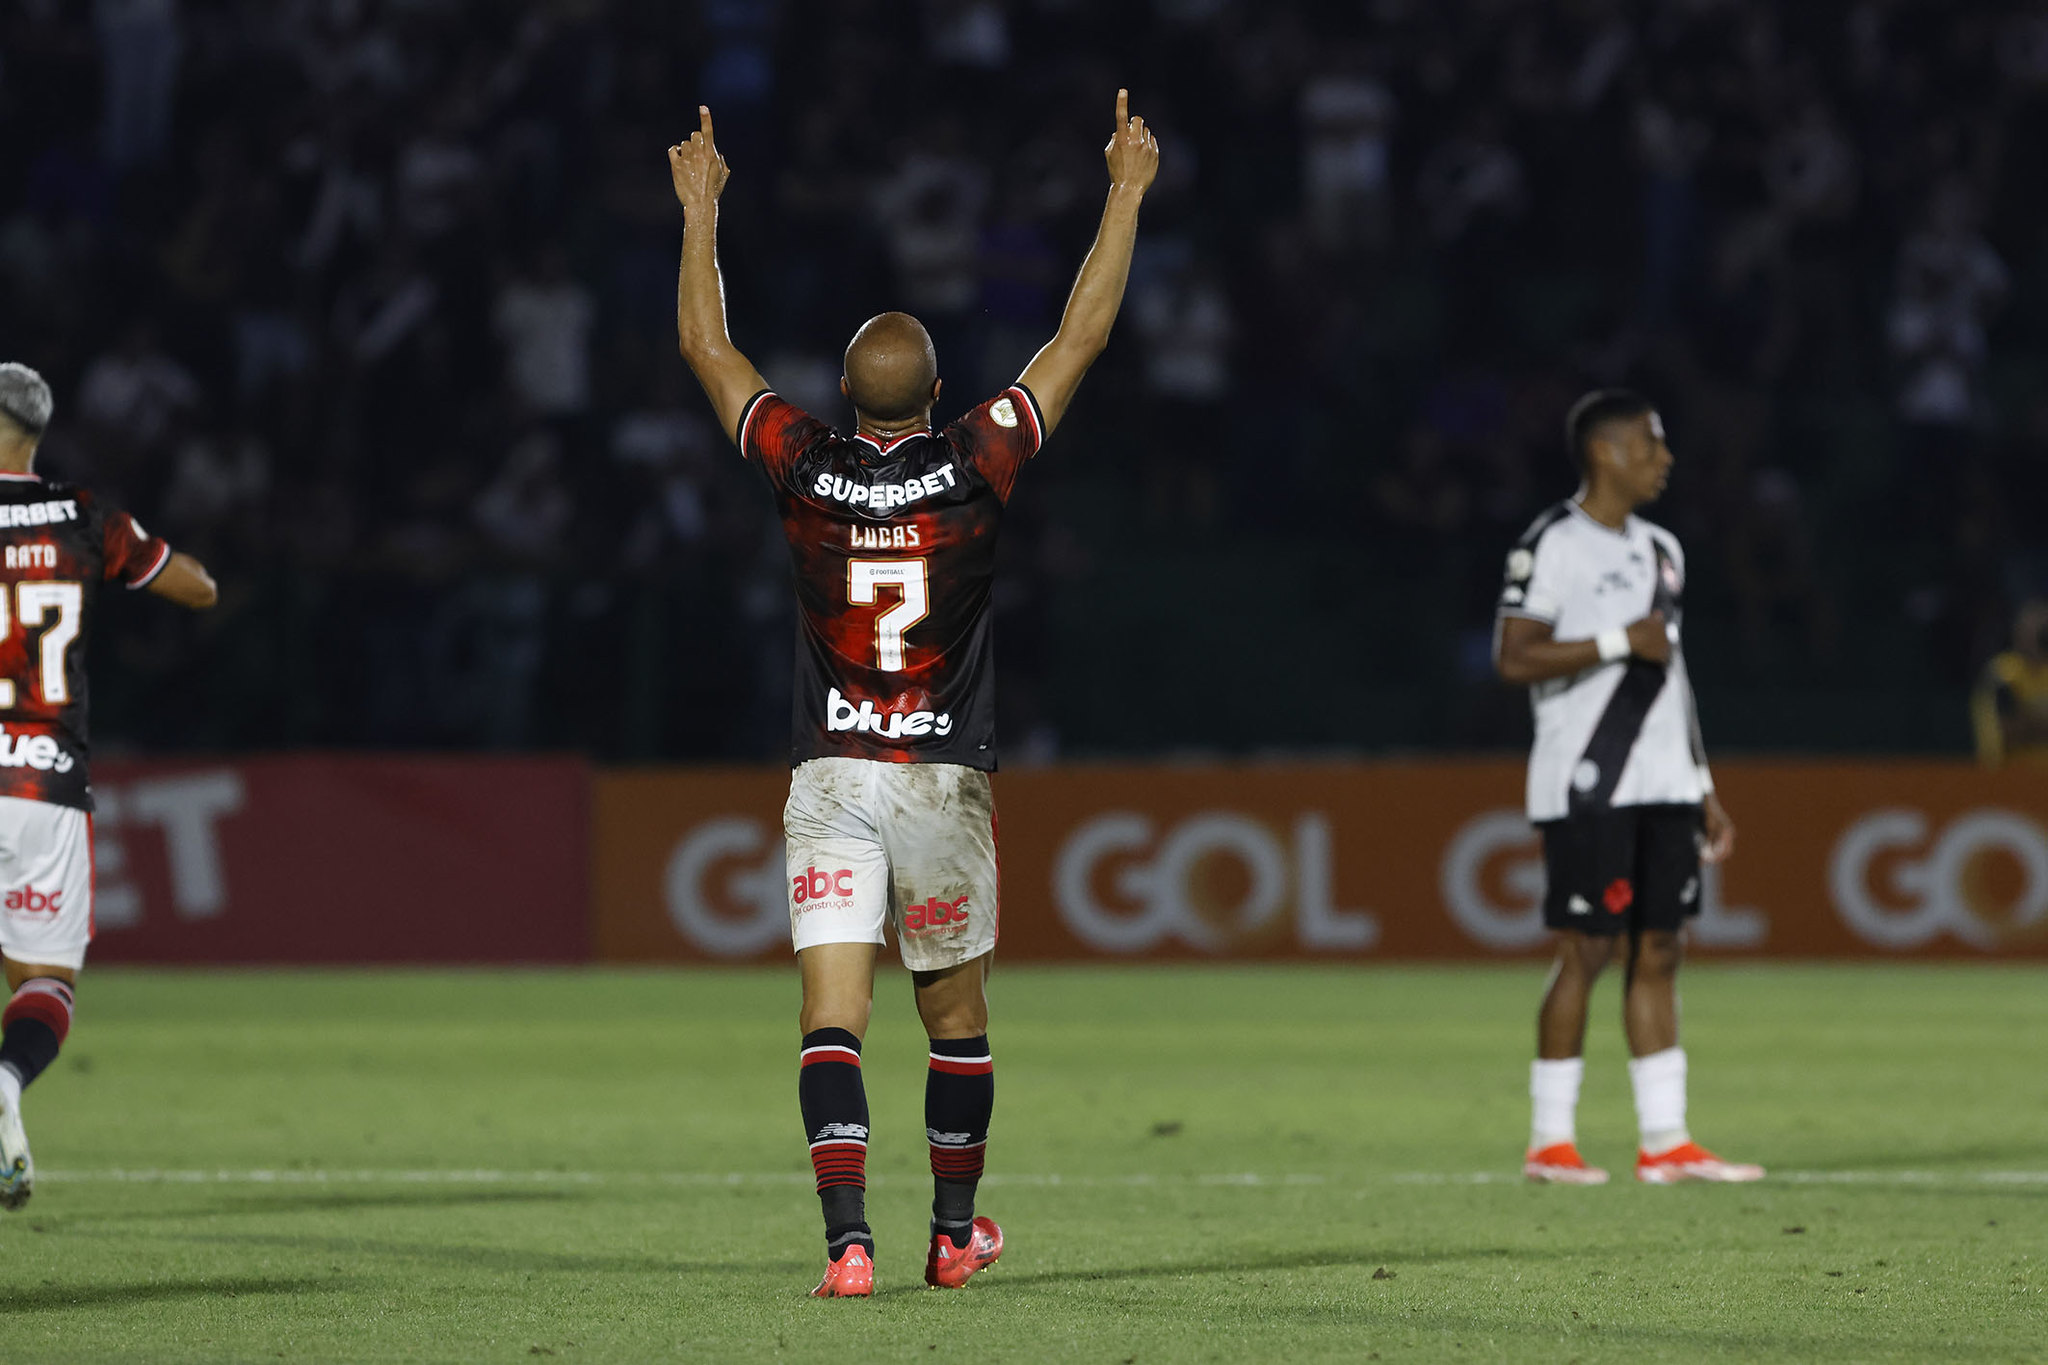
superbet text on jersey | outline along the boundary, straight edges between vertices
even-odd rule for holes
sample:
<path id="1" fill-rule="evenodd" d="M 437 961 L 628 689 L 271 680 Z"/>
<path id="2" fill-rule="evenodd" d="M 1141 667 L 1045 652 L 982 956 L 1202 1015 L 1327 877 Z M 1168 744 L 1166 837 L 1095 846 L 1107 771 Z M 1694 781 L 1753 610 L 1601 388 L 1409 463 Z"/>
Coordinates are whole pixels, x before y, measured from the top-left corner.
<path id="1" fill-rule="evenodd" d="M 938 432 L 918 431 L 883 442 L 862 434 L 848 439 L 767 390 L 748 401 L 738 425 L 739 449 L 769 479 L 792 553 L 800 617 L 794 698 L 794 763 L 829 756 L 995 768 L 991 587 L 1000 518 L 1022 465 L 1042 444 L 1044 422 L 1030 391 L 1017 384 Z"/>
<path id="2" fill-rule="evenodd" d="M 86 653 L 97 591 L 104 580 L 139 589 L 154 580 L 172 558 L 170 545 L 147 534 L 131 517 L 96 500 L 88 490 L 26 474 L 0 474 L 0 795 L 87 810 L 93 806 L 86 768 L 88 751 Z"/>

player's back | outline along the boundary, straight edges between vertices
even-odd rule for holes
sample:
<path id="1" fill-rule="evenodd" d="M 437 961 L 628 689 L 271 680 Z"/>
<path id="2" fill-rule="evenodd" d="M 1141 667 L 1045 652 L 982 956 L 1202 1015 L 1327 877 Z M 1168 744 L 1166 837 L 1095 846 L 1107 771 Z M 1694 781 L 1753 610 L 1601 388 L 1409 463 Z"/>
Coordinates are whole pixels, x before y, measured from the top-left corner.
<path id="1" fill-rule="evenodd" d="M 0 795 L 89 809 L 86 652 L 100 584 L 111 577 L 140 588 L 160 573 L 172 554 L 168 544 L 148 536 L 132 518 L 99 502 L 87 489 L 30 475 L 0 475 Z"/>
<path id="2" fill-rule="evenodd" d="M 741 451 L 770 479 L 795 568 L 800 623 L 794 714 L 794 760 L 838 756 L 901 762 L 945 762 L 991 770 L 995 766 L 991 587 L 1001 515 L 1022 464 L 1042 443 L 1043 422 L 1031 394 L 1018 384 L 940 431 L 917 431 L 888 439 L 841 435 L 770 392 L 755 396 L 738 423 Z"/>

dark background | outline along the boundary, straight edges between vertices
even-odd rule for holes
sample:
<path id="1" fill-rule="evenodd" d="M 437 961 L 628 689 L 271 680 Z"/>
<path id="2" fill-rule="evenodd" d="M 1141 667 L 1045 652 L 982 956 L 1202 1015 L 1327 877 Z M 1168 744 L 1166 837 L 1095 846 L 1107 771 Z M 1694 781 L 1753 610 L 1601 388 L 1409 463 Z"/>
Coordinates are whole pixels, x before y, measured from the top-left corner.
<path id="1" fill-rule="evenodd" d="M 0 24 L 0 352 L 43 369 L 59 393 L 44 468 L 103 487 L 221 576 L 221 609 L 192 621 L 155 602 L 112 602 L 97 643 L 96 725 L 108 748 L 217 749 L 314 745 L 583 750 L 605 760 L 773 758 L 785 753 L 791 604 L 770 502 L 722 439 L 673 348 L 673 276 L 680 225 L 662 154 L 709 102 L 734 171 L 722 232 L 734 335 L 783 393 L 839 421 L 838 354 L 860 320 L 889 307 L 918 312 L 939 340 L 947 419 L 1008 381 L 1050 331 L 1101 206 L 1113 90 L 1125 83 L 1165 148 L 1117 337 L 1015 502 L 999 587 L 1002 720 L 1011 761 L 1100 754 L 1517 747 L 1526 705 L 1487 674 L 1492 599 L 1504 552 L 1540 508 L 1572 491 L 1559 419 L 1585 386 L 1627 381 L 1663 404 L 1680 467 L 1661 508 L 1692 557 L 1687 647 L 1717 749 L 1964 749 L 1968 683 L 2048 569 L 2048 230 L 2048 8 L 1951 0 L 1381 0 L 1323 5 L 1257 0 L 485 4 L 462 0 L 20 0 Z"/>

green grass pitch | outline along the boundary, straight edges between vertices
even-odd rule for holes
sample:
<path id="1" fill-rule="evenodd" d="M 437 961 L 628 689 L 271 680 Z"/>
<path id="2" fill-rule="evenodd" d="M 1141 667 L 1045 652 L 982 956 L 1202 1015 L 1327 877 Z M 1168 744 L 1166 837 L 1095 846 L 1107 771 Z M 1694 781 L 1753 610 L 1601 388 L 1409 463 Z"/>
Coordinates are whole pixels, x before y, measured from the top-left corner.
<path id="1" fill-rule="evenodd" d="M 1000 969 L 992 983 L 998 1105 L 982 1208 L 1007 1227 L 1006 1258 L 960 1293 L 924 1291 L 923 1045 L 900 970 L 884 973 L 865 1063 L 873 1115 L 870 1212 L 878 1238 L 878 1296 L 870 1302 L 809 1302 L 823 1252 L 795 1105 L 794 972 L 87 972 L 71 1045 L 25 1106 L 42 1178 L 28 1209 L 0 1217 L 0 1360 L 39 1361 L 1062 1361 L 2044 1361 L 2048 1346 L 2048 971 L 2014 968 L 1696 966 L 1686 980 L 1694 1133 L 1730 1156 L 1767 1163 L 1773 1179 L 1757 1187 L 1534 1189 L 1514 1179 L 1526 1126 L 1527 1054 L 1541 968 Z M 1634 1139 L 1614 983 L 1598 998 L 1580 1132 L 1587 1155 L 1625 1174 Z"/>

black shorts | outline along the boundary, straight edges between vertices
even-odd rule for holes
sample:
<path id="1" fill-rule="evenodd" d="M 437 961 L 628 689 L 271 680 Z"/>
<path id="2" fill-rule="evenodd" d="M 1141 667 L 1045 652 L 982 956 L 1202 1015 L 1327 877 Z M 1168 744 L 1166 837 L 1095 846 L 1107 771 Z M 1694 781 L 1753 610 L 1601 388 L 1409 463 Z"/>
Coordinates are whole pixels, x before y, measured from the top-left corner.
<path id="1" fill-rule="evenodd" d="M 1700 847 L 1703 826 L 1701 807 L 1689 805 L 1644 805 L 1598 811 L 1541 824 L 1547 878 L 1543 920 L 1549 928 L 1603 935 L 1679 929 L 1686 918 L 1698 914 L 1701 906 Z"/>

